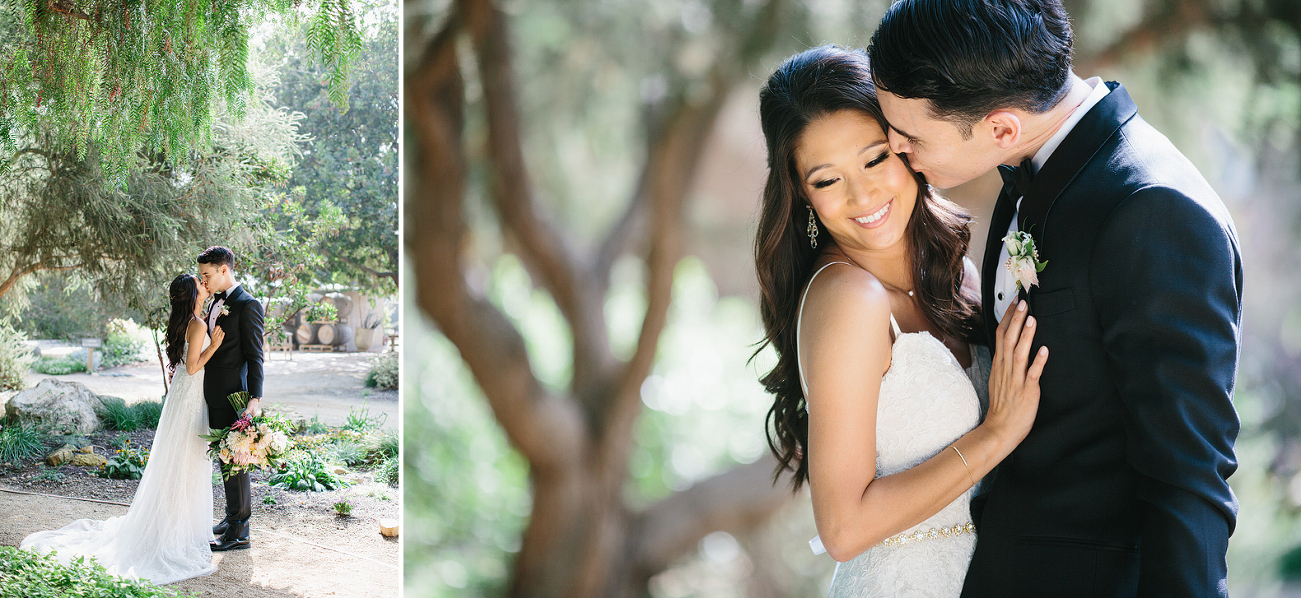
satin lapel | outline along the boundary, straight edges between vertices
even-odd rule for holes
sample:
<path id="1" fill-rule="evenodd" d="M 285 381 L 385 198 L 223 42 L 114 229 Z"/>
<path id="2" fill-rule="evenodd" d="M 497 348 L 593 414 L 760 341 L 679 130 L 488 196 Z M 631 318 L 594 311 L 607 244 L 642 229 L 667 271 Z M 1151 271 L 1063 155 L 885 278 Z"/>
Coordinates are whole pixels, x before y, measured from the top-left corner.
<path id="1" fill-rule="evenodd" d="M 1137 109 L 1124 87 L 1116 82 L 1104 82 L 1112 89 L 1074 127 L 1034 177 L 1026 197 L 1022 201 L 1018 216 L 1020 230 L 1028 231 L 1042 250 L 1047 216 L 1056 199 L 1103 145 L 1123 125 L 1136 115 Z"/>
<path id="2" fill-rule="evenodd" d="M 240 299 L 245 292 L 245 291 L 242 285 L 235 289 L 233 293 L 230 293 L 226 299 L 226 304 L 230 305 L 234 302 Z"/>
<path id="3" fill-rule="evenodd" d="M 1004 192 L 1000 192 L 991 220 L 985 248 L 985 254 L 981 271 L 982 309 L 985 326 L 991 349 L 995 346 L 994 341 L 997 324 L 994 311 L 994 288 L 997 275 L 997 270 L 1000 266 L 998 260 L 1003 243 L 1002 239 L 1006 234 L 1016 209 L 1013 200 Z"/>

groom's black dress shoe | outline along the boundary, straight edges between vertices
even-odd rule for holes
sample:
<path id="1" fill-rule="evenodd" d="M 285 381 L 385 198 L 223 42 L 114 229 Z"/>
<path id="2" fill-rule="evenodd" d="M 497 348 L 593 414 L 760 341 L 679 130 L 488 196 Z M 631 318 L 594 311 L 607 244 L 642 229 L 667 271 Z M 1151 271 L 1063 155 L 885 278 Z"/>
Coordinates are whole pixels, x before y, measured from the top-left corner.
<path id="1" fill-rule="evenodd" d="M 210 543 L 210 549 L 215 552 L 243 549 L 247 549 L 250 545 L 249 536 L 249 521 L 246 519 L 242 521 L 229 522 L 226 531 L 216 540 Z"/>
<path id="2" fill-rule="evenodd" d="M 247 536 L 242 539 L 234 538 L 228 538 L 223 536 L 216 541 L 210 543 L 210 548 L 212 552 L 217 552 L 233 550 L 246 549 L 250 547 L 250 542 Z"/>
<path id="3" fill-rule="evenodd" d="M 212 534 L 215 536 L 219 536 L 225 534 L 229 527 L 228 519 L 223 519 L 222 521 L 212 527 Z"/>

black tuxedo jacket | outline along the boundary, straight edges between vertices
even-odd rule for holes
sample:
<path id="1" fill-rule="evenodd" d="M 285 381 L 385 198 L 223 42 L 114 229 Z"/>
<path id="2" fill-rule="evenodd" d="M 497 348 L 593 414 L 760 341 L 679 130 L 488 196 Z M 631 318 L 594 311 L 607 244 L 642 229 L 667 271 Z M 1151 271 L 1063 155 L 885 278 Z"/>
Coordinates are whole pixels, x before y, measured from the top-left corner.
<path id="1" fill-rule="evenodd" d="M 1242 268 L 1237 234 L 1224 204 L 1191 163 L 1163 136 L 1137 115 L 1136 107 L 1122 85 L 1107 82 L 1112 91 L 1080 120 L 1035 176 L 1021 204 L 1019 229 L 1030 232 L 1046 265 L 1026 299 L 1038 322 L 1034 350 L 1046 344 L 1051 352 L 1041 379 L 1041 404 L 1034 426 L 1020 446 L 1000 465 L 979 520 L 977 545 L 963 592 L 963 597 L 1006 596 L 1226 596 L 1226 544 L 1234 527 L 1238 505 L 1226 479 L 1237 469 L 1234 445 L 1240 423 L 1231 400 L 1239 351 Z M 996 323 L 992 309 L 998 254 L 1016 206 L 1006 194 L 1000 197 L 992 219 L 983 270 L 983 306 L 991 341 Z"/>
<path id="2" fill-rule="evenodd" d="M 253 398 L 261 398 L 263 389 L 263 308 L 241 285 L 225 299 L 224 306 L 229 308 L 229 315 L 219 316 L 215 325 L 223 329 L 225 336 L 222 344 L 215 352 L 205 366 L 204 388 L 205 399 L 209 409 L 210 428 L 222 428 L 230 425 L 238 419 L 238 415 L 228 402 L 227 395 L 247 390 Z"/>

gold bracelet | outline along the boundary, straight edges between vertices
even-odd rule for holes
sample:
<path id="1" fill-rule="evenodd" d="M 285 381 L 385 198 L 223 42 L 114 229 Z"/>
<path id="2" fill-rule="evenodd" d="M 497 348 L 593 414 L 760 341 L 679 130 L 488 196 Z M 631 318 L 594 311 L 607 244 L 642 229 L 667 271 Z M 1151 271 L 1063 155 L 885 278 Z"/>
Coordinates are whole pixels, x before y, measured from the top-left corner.
<path id="1" fill-rule="evenodd" d="M 969 465 L 960 451 L 955 444 L 950 446 L 958 455 L 964 464 L 968 472 L 968 477 L 972 484 L 973 488 L 976 484 L 972 475 Z"/>

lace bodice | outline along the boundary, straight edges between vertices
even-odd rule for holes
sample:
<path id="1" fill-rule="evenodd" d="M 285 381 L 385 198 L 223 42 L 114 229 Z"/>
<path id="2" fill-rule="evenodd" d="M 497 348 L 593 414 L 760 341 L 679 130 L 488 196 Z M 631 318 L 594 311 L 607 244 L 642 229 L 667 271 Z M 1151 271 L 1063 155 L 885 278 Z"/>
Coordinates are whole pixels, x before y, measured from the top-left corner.
<path id="1" fill-rule="evenodd" d="M 876 434 L 876 476 L 885 477 L 914 467 L 938 454 L 980 422 L 981 404 L 968 372 L 980 373 L 980 363 L 973 359 L 973 367 L 964 370 L 945 345 L 927 332 L 901 333 L 891 315 L 896 337 L 892 346 L 890 366 L 883 377 L 878 400 Z M 959 596 L 974 545 L 975 535 L 968 533 L 890 546 L 876 546 L 837 567 L 830 594 L 834 597 L 891 596 Z M 931 517 L 904 534 L 970 523 L 970 490 Z M 828 264 L 814 272 L 811 282 Z M 801 366 L 801 383 L 807 394 Z M 815 538 L 815 550 L 821 545 Z M 800 306 L 802 321 L 803 297 Z"/>

